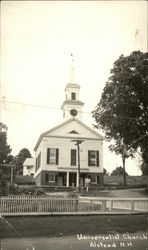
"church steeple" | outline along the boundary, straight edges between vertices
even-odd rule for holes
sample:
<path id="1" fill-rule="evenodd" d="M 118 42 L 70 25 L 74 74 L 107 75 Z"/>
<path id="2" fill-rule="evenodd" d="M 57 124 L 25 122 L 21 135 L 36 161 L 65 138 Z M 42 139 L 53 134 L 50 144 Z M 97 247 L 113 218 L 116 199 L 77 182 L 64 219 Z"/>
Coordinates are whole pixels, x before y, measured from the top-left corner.
<path id="1" fill-rule="evenodd" d="M 76 83 L 76 79 L 75 70 L 74 60 L 74 56 L 75 55 L 71 54 L 72 60 L 71 69 L 70 70 L 70 74 L 69 83 Z"/>
<path id="2" fill-rule="evenodd" d="M 80 101 L 80 85 L 76 83 L 75 72 L 74 62 L 74 58 L 73 54 L 71 54 L 72 60 L 72 64 L 70 70 L 70 77 L 69 82 L 66 86 L 65 91 L 65 99 L 66 99 L 63 103 L 61 108 L 63 111 L 63 116 L 64 120 L 70 119 L 71 117 L 75 117 L 79 119 L 80 120 L 82 120 L 82 108 L 84 104 L 84 103 Z"/>

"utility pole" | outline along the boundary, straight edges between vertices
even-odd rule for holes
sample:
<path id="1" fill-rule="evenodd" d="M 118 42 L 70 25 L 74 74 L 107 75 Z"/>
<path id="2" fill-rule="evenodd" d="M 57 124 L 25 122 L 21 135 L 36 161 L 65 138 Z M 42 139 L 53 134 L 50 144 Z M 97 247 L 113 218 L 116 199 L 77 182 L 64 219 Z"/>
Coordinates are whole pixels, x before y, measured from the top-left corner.
<path id="1" fill-rule="evenodd" d="M 75 146 L 76 145 L 77 146 L 78 158 L 78 191 L 80 191 L 80 149 L 79 145 L 83 142 L 84 142 L 84 140 L 78 139 L 76 140 L 71 140 L 72 142 L 76 142 Z"/>

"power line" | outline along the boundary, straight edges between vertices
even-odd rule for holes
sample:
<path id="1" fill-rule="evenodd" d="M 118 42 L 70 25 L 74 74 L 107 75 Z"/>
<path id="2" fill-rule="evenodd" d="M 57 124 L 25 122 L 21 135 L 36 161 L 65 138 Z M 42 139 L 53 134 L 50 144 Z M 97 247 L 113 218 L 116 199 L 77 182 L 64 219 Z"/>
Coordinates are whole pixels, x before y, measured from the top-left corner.
<path id="1" fill-rule="evenodd" d="M 37 104 L 24 103 L 11 101 L 0 101 L 4 104 L 7 103 L 12 104 L 21 105 L 35 107 L 39 108 L 52 109 L 57 110 L 55 109 L 59 110 L 59 108 L 46 106 Z"/>
<path id="2" fill-rule="evenodd" d="M 1 101 L 0 102 L 0 103 L 4 104 L 6 103 L 10 104 L 14 104 L 24 106 L 29 106 L 35 108 L 40 108 L 52 110 L 57 110 L 59 111 L 60 109 L 56 107 L 45 106 L 43 105 L 35 104 L 25 103 L 10 101 L 3 100 Z M 130 120 L 136 120 L 140 118 L 138 117 L 131 117 L 119 115 L 116 115 L 116 117 L 120 119 L 121 117 L 121 119 Z M 92 112 L 88 111 L 83 111 L 85 112 L 79 111 L 80 112 L 86 114 L 92 114 Z M 109 115 L 105 115 L 105 117 L 114 118 L 113 116 Z M 146 121 L 147 121 L 147 119 L 143 119 Z M 67 110 L 68 112 L 68 109 Z"/>
<path id="3" fill-rule="evenodd" d="M 21 105 L 25 106 L 29 106 L 35 108 L 40 108 L 52 110 L 61 110 L 59 108 L 55 107 L 46 106 L 37 104 L 24 103 L 11 101 L 1 100 L 3 101 L 0 101 L 2 104 L 8 103 L 9 104 L 14 104 L 19 105 L 23 106 Z M 81 113 L 86 113 L 91 114 L 91 112 L 86 111 L 88 112 L 83 112 Z"/>

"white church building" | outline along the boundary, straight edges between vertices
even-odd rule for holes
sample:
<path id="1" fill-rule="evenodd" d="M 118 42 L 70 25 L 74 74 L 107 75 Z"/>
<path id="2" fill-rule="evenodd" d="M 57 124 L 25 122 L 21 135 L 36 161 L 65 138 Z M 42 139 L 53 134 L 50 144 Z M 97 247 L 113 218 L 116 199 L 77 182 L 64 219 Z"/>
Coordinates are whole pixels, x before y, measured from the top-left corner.
<path id="1" fill-rule="evenodd" d="M 80 185 L 85 185 L 86 179 L 90 179 L 90 185 L 103 185 L 103 137 L 94 130 L 89 127 L 83 123 L 82 118 L 83 113 L 82 111 L 84 103 L 80 99 L 80 85 L 75 82 L 74 73 L 74 63 L 72 59 L 71 75 L 70 80 L 65 89 L 65 99 L 61 107 L 63 114 L 63 122 L 57 126 L 41 134 L 36 144 L 34 149 L 35 153 L 35 168 L 34 177 L 37 185 L 62 186 L 73 186 L 77 187 Z"/>

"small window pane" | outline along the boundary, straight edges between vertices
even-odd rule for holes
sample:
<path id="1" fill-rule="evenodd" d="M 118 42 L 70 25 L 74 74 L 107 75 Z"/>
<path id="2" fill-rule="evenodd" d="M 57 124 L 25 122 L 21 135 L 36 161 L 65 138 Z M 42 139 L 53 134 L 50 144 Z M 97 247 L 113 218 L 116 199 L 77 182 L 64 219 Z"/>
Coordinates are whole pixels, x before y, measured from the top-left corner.
<path id="1" fill-rule="evenodd" d="M 71 99 L 74 100 L 76 99 L 76 93 L 72 92 L 71 95 Z"/>

